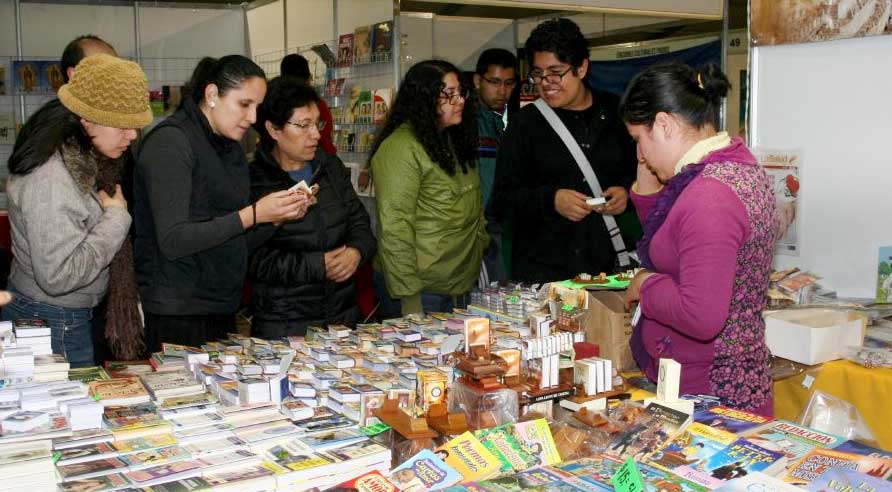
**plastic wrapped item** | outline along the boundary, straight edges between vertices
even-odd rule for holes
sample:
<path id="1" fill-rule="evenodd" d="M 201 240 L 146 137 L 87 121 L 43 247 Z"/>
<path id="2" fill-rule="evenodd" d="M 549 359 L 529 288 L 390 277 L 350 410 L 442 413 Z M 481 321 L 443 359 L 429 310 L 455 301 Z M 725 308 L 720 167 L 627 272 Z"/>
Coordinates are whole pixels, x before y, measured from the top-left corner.
<path id="1" fill-rule="evenodd" d="M 484 391 L 466 385 L 460 380 L 455 380 L 448 395 L 448 406 L 450 412 L 462 411 L 466 414 L 468 425 L 471 429 L 491 428 L 503 424 L 517 422 L 519 415 L 519 405 L 517 392 L 507 388 L 498 390 Z"/>
<path id="2" fill-rule="evenodd" d="M 771 369 L 772 379 L 776 381 L 797 375 L 805 371 L 810 366 L 779 357 L 775 356 L 771 356 Z"/>
<path id="3" fill-rule="evenodd" d="M 892 368 L 892 350 L 881 348 L 873 348 L 848 346 L 843 348 L 842 353 L 844 358 L 867 368 Z"/>
<path id="4" fill-rule="evenodd" d="M 569 461 L 585 457 L 597 456 L 605 450 L 611 439 L 610 434 L 602 429 L 589 427 L 583 424 L 570 421 L 564 422 L 554 422 L 550 426 L 554 442 L 563 461 Z"/>
<path id="5" fill-rule="evenodd" d="M 798 419 L 799 424 L 846 438 L 875 446 L 876 437 L 864 421 L 858 409 L 849 402 L 826 393 L 815 389 L 807 406 Z"/>
<path id="6" fill-rule="evenodd" d="M 395 467 L 403 463 L 419 452 L 425 449 L 434 449 L 441 444 L 437 439 L 432 438 L 410 439 L 404 439 L 393 431 L 394 439 L 392 447 L 392 466 Z"/>

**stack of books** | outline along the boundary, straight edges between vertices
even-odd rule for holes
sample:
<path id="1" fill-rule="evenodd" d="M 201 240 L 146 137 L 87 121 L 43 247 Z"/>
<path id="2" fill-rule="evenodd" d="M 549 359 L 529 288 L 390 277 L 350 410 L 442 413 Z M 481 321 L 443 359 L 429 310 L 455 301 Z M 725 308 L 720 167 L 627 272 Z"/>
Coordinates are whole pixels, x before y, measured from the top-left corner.
<path id="1" fill-rule="evenodd" d="M 51 344 L 52 342 L 51 329 L 45 321 L 40 319 L 20 319 L 13 322 L 17 346 L 30 348 L 34 355 L 50 355 L 53 353 Z"/>
<path id="2" fill-rule="evenodd" d="M 34 360 L 34 371 L 33 382 L 68 381 L 70 365 L 63 355 L 55 354 L 47 355 L 35 355 Z"/>
<path id="3" fill-rule="evenodd" d="M 18 444 L 8 444 L 0 446 L 0 475 L 3 479 L 0 483 L 0 491 L 7 492 L 19 491 L 38 492 L 55 492 L 57 484 L 51 440 L 40 440 Z"/>

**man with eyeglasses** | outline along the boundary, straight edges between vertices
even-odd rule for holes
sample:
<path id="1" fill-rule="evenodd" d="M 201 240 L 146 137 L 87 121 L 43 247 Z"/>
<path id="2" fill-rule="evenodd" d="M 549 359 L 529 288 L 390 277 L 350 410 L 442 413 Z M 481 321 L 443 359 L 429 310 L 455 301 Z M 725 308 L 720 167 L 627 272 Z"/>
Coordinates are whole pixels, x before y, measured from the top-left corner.
<path id="1" fill-rule="evenodd" d="M 489 204 L 494 182 L 498 149 L 507 124 L 507 104 L 513 90 L 517 83 L 516 67 L 517 63 L 516 57 L 509 51 L 497 48 L 484 50 L 478 59 L 473 80 L 478 97 L 478 114 L 477 118 L 479 138 L 478 158 L 481 186 L 485 208 Z M 487 230 L 491 239 L 489 247 L 484 258 L 488 281 L 499 281 L 507 279 L 506 266 L 504 262 L 501 237 L 503 231 L 502 224 L 487 216 Z"/>
<path id="2" fill-rule="evenodd" d="M 617 112 L 619 97 L 591 88 L 585 80 L 589 66 L 587 41 L 577 25 L 568 18 L 547 20 L 535 28 L 524 45 L 530 68 L 530 80 L 547 106 L 543 110 L 533 104 L 527 105 L 513 117 L 502 139 L 499 150 L 491 211 L 501 221 L 511 220 L 515 225 L 512 244 L 512 278 L 519 281 L 540 282 L 568 279 L 580 273 L 613 272 L 618 255 L 602 214 L 617 215 L 626 209 L 628 190 L 636 174 L 636 149 Z M 590 205 L 586 203 L 593 193 L 570 149 L 551 125 L 543 112 L 550 107 L 589 162 L 608 202 L 602 205 Z"/>

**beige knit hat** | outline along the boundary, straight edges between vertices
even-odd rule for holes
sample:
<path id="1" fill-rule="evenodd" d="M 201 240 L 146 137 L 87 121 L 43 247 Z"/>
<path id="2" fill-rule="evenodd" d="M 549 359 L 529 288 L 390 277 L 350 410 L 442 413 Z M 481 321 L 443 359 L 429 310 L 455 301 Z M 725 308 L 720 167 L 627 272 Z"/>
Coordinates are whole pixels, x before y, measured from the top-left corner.
<path id="1" fill-rule="evenodd" d="M 154 120 L 149 103 L 148 82 L 140 66 L 135 63 L 106 54 L 96 54 L 85 58 L 78 64 L 70 81 L 58 89 L 58 96 L 63 105 L 72 112 L 89 121 L 105 126 L 126 129 L 138 129 L 149 125 Z"/>

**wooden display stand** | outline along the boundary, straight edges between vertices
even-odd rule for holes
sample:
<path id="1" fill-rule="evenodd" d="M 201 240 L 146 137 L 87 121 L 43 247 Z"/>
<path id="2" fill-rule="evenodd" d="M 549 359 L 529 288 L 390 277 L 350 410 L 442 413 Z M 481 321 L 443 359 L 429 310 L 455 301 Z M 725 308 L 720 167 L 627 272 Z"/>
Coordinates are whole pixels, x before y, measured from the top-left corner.
<path id="1" fill-rule="evenodd" d="M 374 416 L 390 427 L 403 437 L 411 440 L 437 437 L 438 433 L 430 428 L 426 419 L 413 417 L 403 411 L 399 406 L 399 401 L 395 399 L 386 399 L 381 407 L 373 411 Z"/>
<path id="2" fill-rule="evenodd" d="M 449 413 L 446 404 L 439 403 L 431 406 L 427 414 L 427 424 L 436 431 L 445 436 L 452 436 L 461 434 L 469 430 L 467 418 L 464 412 L 459 412 Z"/>

